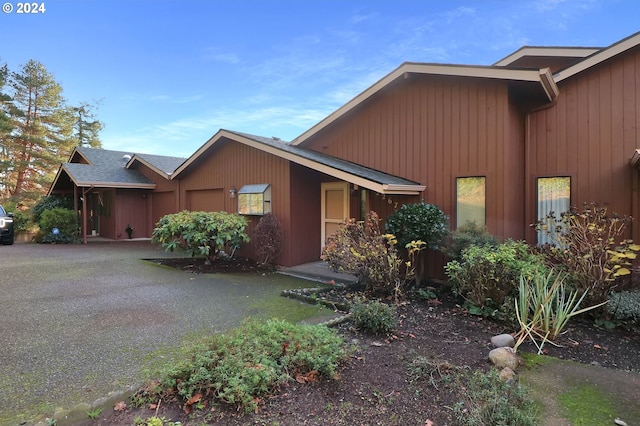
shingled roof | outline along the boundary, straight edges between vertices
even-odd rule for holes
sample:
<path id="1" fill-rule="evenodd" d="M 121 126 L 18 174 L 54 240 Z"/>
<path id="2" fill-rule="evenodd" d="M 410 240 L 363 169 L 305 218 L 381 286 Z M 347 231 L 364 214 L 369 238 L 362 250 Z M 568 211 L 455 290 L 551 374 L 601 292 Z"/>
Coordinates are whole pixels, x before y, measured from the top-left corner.
<path id="1" fill-rule="evenodd" d="M 72 153 L 68 162 L 61 165 L 50 189 L 49 194 L 55 188 L 61 176 L 64 175 L 78 187 L 126 188 L 135 189 L 155 189 L 155 183 L 133 167 L 136 161 L 146 165 L 167 180 L 178 166 L 184 162 L 186 158 L 145 154 L 85 147 L 76 147 Z M 82 158 L 86 163 L 80 162 Z"/>

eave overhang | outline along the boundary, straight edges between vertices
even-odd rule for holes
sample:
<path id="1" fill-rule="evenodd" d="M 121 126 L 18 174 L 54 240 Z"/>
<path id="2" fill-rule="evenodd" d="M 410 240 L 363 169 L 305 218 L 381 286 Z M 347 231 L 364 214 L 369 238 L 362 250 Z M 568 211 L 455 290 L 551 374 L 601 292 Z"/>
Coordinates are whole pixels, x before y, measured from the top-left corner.
<path id="1" fill-rule="evenodd" d="M 223 129 L 219 131 L 174 172 L 171 178 L 176 179 L 183 173 L 201 156 L 216 144 L 226 140 L 232 140 L 278 157 L 339 179 L 382 194 L 397 195 L 420 195 L 425 189 L 425 185 L 413 184 L 406 180 L 372 170 L 356 164 L 347 162 L 337 158 L 332 158 L 345 167 L 333 166 L 301 155 L 302 151 L 298 153 L 292 151 L 299 148 L 292 147 L 288 150 L 284 142 L 281 147 L 263 142 L 244 134 L 236 133 Z M 372 179 L 358 175 L 358 171 L 376 174 L 381 179 Z M 325 155 L 327 154 L 312 153 L 316 155 Z"/>

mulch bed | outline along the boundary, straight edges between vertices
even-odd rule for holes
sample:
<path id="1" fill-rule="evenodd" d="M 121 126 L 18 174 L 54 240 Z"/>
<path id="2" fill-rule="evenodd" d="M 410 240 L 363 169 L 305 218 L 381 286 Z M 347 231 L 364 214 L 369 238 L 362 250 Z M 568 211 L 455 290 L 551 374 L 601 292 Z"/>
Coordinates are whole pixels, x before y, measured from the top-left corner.
<path id="1" fill-rule="evenodd" d="M 244 425 L 250 424 L 299 425 L 421 425 L 443 425 L 455 423 L 452 408 L 459 399 L 454 387 L 440 379 L 452 366 L 468 369 L 490 369 L 487 355 L 491 348 L 490 336 L 515 330 L 498 323 L 471 315 L 453 301 L 444 296 L 442 301 L 412 301 L 399 306 L 400 324 L 395 334 L 385 337 L 362 335 L 348 321 L 337 326 L 346 342 L 356 344 L 358 349 L 341 366 L 338 380 L 326 379 L 304 384 L 293 381 L 282 387 L 279 392 L 262 400 L 259 410 L 254 414 L 242 415 L 232 408 L 216 407 L 189 417 L 174 403 L 161 403 L 157 415 L 183 424 Z M 552 356 L 611 368 L 640 371 L 640 332 L 636 329 L 619 328 L 606 330 L 595 327 L 592 322 L 575 320 L 557 342 L 561 347 L 545 345 L 546 353 Z M 137 416 L 145 419 L 157 413 L 147 407 L 119 412 L 105 410 L 99 420 L 89 423 L 95 425 L 132 424 Z M 442 366 L 432 372 L 433 380 L 425 379 L 413 380 L 408 367 L 419 356 L 432 360 L 434 365 Z M 203 268 L 184 264 L 182 268 L 186 270 L 204 272 Z M 535 352 L 533 345 L 523 344 L 521 351 Z M 177 259 L 171 259 L 173 265 L 180 265 Z M 249 267 L 244 272 L 256 272 Z"/>

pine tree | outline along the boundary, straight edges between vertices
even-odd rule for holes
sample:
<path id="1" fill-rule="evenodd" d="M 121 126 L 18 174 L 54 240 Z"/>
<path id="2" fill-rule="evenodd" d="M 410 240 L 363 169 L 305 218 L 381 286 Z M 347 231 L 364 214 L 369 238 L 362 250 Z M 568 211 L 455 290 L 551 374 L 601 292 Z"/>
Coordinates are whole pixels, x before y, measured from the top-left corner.
<path id="1" fill-rule="evenodd" d="M 74 147 L 81 145 L 101 146 L 97 135 L 103 124 L 94 119 L 91 106 L 87 104 L 82 104 L 76 108 L 67 105 L 62 95 L 62 88 L 42 64 L 34 60 L 30 60 L 17 72 L 6 72 L 8 83 L 9 100 L 5 101 L 9 108 L 3 108 L 11 123 L 8 135 L 0 133 L 2 140 L 2 151 L 0 160 L 3 168 L 0 186 L 0 198 L 9 198 L 27 200 L 37 199 L 46 192 L 61 162 L 66 161 Z"/>

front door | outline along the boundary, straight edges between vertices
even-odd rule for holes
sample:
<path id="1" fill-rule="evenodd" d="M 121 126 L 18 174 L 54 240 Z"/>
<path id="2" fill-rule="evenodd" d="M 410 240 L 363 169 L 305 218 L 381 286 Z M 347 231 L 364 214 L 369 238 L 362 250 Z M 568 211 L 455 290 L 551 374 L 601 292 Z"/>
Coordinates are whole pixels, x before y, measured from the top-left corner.
<path id="1" fill-rule="evenodd" d="M 349 185 L 347 182 L 332 182 L 321 184 L 322 196 L 322 237 L 321 239 L 323 248 L 328 237 L 333 234 L 349 215 L 349 205 L 348 201 Z"/>

